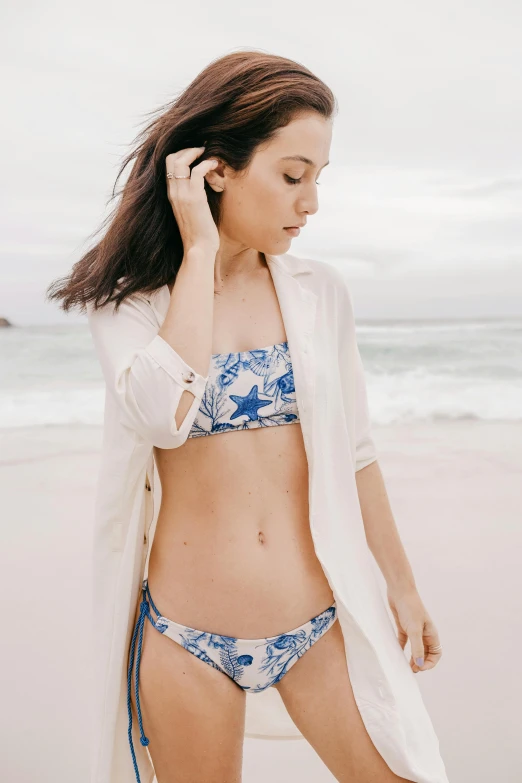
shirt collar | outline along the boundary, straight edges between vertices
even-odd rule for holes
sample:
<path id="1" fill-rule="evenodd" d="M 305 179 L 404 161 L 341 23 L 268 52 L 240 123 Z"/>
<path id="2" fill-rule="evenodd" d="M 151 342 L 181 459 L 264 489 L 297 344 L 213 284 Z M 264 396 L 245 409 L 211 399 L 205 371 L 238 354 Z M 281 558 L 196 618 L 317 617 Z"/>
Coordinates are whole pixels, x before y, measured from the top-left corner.
<path id="1" fill-rule="evenodd" d="M 265 254 L 268 264 L 274 264 L 280 268 L 284 272 L 292 276 L 313 271 L 310 265 L 306 260 L 288 253 L 280 255 Z"/>

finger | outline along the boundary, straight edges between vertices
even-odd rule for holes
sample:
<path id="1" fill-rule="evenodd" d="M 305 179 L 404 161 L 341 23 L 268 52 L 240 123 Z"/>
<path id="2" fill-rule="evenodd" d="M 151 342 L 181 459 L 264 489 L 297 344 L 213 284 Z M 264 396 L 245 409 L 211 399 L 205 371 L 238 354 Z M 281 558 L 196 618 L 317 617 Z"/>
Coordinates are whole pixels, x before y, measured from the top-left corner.
<path id="1" fill-rule="evenodd" d="M 433 651 L 429 648 L 433 647 L 437 647 L 441 645 L 438 641 L 438 635 L 437 638 L 437 644 L 432 644 L 428 645 L 424 639 L 427 652 L 425 659 L 425 663 L 424 668 L 427 669 L 432 668 L 439 662 L 442 655 L 442 649 Z"/>
<path id="2" fill-rule="evenodd" d="M 438 633 L 435 625 L 429 617 L 424 624 L 423 638 L 425 647 L 428 653 L 432 649 L 437 647 L 440 645 L 440 641 Z"/>
<path id="3" fill-rule="evenodd" d="M 410 665 L 415 673 L 420 670 L 425 671 L 434 667 L 439 661 L 442 654 L 442 649 L 432 652 L 431 649 L 440 646 L 438 634 L 432 621 L 429 620 L 424 623 L 424 631 L 422 637 L 422 643 L 425 651 L 423 664 L 419 666 L 419 656 L 414 648 L 414 644 L 412 642 L 412 655 L 410 661 Z M 427 632 L 426 628 L 429 628 L 429 632 Z"/>
<path id="4" fill-rule="evenodd" d="M 205 147 L 192 147 L 188 148 L 185 148 L 172 153 L 166 156 L 166 166 L 178 166 L 176 165 L 187 166 L 203 154 L 204 154 Z M 169 167 L 168 170 L 173 170 Z"/>
<path id="5" fill-rule="evenodd" d="M 425 661 L 424 659 L 425 655 L 424 642 L 422 632 L 422 628 L 421 628 L 410 635 L 411 649 L 411 654 L 416 666 L 421 670 L 424 666 Z"/>
<path id="6" fill-rule="evenodd" d="M 167 155 L 165 161 L 166 174 L 169 173 L 176 175 L 168 178 L 169 184 L 190 183 L 191 172 L 189 164 L 202 155 L 205 148 L 200 147 L 198 148 L 187 148 Z M 175 177 L 185 177 L 182 179 L 176 179 Z"/>
<path id="7" fill-rule="evenodd" d="M 422 668 L 418 667 L 411 656 L 410 660 L 410 666 L 415 674 L 420 671 L 426 671 L 435 667 L 440 659 L 433 660 L 429 653 L 425 658 L 424 664 Z"/>
<path id="8" fill-rule="evenodd" d="M 219 161 L 213 159 L 209 159 L 197 165 L 191 170 L 191 181 L 196 190 L 204 190 L 204 179 L 207 173 L 219 165 Z"/>
<path id="9" fill-rule="evenodd" d="M 168 178 L 168 197 L 172 204 L 180 198 L 188 198 L 198 194 L 198 192 L 204 192 L 205 175 L 210 171 L 218 166 L 219 162 L 213 159 L 209 159 L 208 161 L 204 161 L 189 172 L 189 177 L 185 179 Z"/>

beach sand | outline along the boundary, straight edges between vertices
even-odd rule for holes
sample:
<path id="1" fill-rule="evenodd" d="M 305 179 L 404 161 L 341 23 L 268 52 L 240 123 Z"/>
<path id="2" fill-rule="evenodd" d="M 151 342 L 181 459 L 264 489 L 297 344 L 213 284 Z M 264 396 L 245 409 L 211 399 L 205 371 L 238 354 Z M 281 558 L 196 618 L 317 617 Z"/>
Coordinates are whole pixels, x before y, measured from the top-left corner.
<path id="1" fill-rule="evenodd" d="M 522 640 L 521 518 L 522 500 L 522 423 L 463 422 L 375 427 L 373 432 L 394 515 L 423 600 L 438 629 L 445 654 L 436 669 L 416 675 L 437 733 L 451 783 L 514 783 L 520 779 L 520 709 L 522 686 L 518 654 Z M 0 718 L 4 780 L 20 783 L 87 783 L 89 776 L 89 654 L 91 525 L 102 435 L 101 427 L 54 426 L 0 430 L 0 479 L 3 497 L 0 554 L 3 576 L 2 708 Z M 305 740 L 283 742 L 246 739 L 243 783 L 324 783 L 335 780 Z"/>

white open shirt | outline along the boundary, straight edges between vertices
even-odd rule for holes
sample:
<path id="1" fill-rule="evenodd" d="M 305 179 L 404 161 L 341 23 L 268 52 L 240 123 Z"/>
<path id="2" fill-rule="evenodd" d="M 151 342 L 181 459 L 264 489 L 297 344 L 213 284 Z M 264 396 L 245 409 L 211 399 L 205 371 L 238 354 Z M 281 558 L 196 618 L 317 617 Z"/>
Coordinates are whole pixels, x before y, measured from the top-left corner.
<path id="1" fill-rule="evenodd" d="M 288 254 L 266 257 L 281 309 L 292 360 L 297 402 L 309 469 L 309 500 L 311 532 L 316 552 L 336 600 L 355 700 L 371 740 L 394 773 L 417 783 L 444 783 L 448 781 L 434 728 L 422 699 L 416 678 L 400 645 L 370 558 L 354 474 L 378 458 L 371 433 L 363 366 L 357 344 L 351 295 L 344 275 L 330 264 Z M 149 555 L 161 500 L 161 487 L 154 460 L 153 445 L 166 449 L 182 447 L 196 415 L 206 383 L 158 333 L 169 307 L 170 293 L 167 284 L 151 294 L 135 294 L 125 300 L 115 315 L 113 302 L 95 312 L 88 306 L 89 325 L 106 383 L 104 435 L 96 498 L 93 549 L 93 608 L 94 706 L 92 783 L 131 783 L 136 780 L 128 742 L 127 681 L 128 653 L 142 581 L 147 575 Z M 258 694 L 246 693 L 246 737 L 276 739 L 302 738 L 275 687 Z M 148 750 L 140 744 L 137 722 L 133 720 L 133 740 L 142 783 L 152 783 L 154 772 Z M 179 430 L 174 415 L 184 388 L 196 396 Z"/>

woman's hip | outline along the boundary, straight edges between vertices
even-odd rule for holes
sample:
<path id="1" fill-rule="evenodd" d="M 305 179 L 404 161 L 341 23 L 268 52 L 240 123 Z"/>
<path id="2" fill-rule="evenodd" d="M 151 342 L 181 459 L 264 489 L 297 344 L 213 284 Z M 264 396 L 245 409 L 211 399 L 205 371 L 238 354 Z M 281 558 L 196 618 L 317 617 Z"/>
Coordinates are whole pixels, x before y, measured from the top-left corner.
<path id="1" fill-rule="evenodd" d="M 195 628 L 205 628 L 223 635 L 246 638 L 258 638 L 275 635 L 282 630 L 295 627 L 315 616 L 333 603 L 334 595 L 320 563 L 315 554 L 292 547 L 285 551 L 244 554 L 233 559 L 216 550 L 197 553 L 192 546 L 191 552 L 175 552 L 170 559 L 164 554 L 156 558 L 152 550 L 147 575 L 148 583 L 165 616 L 173 618 L 181 624 Z"/>

